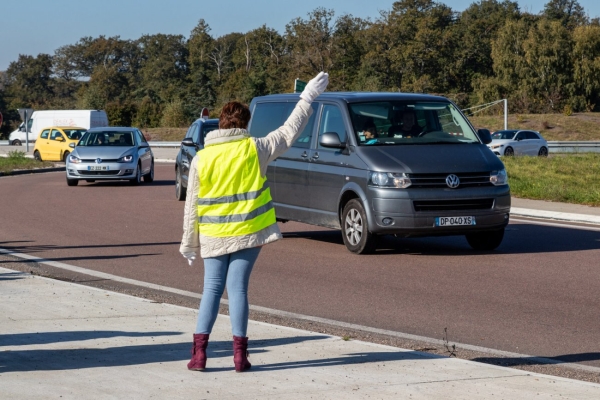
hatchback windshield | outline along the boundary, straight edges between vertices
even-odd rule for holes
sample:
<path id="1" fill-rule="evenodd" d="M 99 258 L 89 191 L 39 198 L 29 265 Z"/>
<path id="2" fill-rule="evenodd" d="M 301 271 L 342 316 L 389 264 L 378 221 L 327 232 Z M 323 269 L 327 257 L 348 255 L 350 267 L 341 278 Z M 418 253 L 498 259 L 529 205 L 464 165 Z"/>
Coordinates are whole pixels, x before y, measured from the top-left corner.
<path id="1" fill-rule="evenodd" d="M 134 146 L 133 132 L 113 131 L 100 131 L 92 132 L 88 131 L 83 137 L 77 146 Z"/>
<path id="2" fill-rule="evenodd" d="M 63 129 L 63 130 L 69 139 L 74 140 L 79 140 L 83 135 L 86 131 L 87 130 L 81 129 Z"/>
<path id="3" fill-rule="evenodd" d="M 357 141 L 361 146 L 382 145 L 418 144 L 447 143 L 451 144 L 472 143 L 479 143 L 478 137 L 462 113 L 451 103 L 446 102 L 390 101 L 382 101 L 378 102 L 358 103 L 348 104 L 352 122 Z"/>
<path id="4" fill-rule="evenodd" d="M 515 135 L 517 131 L 515 130 L 507 130 L 503 131 L 497 131 L 492 135 L 492 139 L 512 139 Z"/>

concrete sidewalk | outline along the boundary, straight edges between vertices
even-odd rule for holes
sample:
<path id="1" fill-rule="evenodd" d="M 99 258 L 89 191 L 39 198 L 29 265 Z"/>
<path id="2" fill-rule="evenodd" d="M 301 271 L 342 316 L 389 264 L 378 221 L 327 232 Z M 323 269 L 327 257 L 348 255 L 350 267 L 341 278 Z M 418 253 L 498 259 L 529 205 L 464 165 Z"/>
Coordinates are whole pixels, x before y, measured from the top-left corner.
<path id="1" fill-rule="evenodd" d="M 249 329 L 252 370 L 239 374 L 233 369 L 230 327 L 228 317 L 219 314 L 208 350 L 208 369 L 204 372 L 191 372 L 186 369 L 197 311 L 79 285 L 48 279 L 0 268 L 0 399 L 60 399 L 228 399 L 233 398 L 266 399 L 496 399 L 548 398 L 585 399 L 600 398 L 600 385 L 390 347 L 250 321 Z"/>

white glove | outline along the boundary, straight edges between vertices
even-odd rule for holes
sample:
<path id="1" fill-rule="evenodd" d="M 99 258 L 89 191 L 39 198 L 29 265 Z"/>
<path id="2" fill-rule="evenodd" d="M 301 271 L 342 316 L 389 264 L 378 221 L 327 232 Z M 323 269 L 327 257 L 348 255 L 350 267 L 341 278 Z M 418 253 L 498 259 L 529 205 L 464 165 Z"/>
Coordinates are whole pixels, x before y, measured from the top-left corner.
<path id="1" fill-rule="evenodd" d="M 184 256 L 183 257 L 187 259 L 189 265 L 191 266 L 195 260 L 196 258 L 196 253 L 194 252 L 187 252 L 185 253 L 180 253 Z"/>
<path id="2" fill-rule="evenodd" d="M 301 98 L 311 104 L 318 96 L 324 92 L 327 86 L 329 81 L 328 77 L 328 73 L 325 73 L 322 71 L 315 77 L 308 82 L 304 90 L 300 95 L 300 99 Z"/>

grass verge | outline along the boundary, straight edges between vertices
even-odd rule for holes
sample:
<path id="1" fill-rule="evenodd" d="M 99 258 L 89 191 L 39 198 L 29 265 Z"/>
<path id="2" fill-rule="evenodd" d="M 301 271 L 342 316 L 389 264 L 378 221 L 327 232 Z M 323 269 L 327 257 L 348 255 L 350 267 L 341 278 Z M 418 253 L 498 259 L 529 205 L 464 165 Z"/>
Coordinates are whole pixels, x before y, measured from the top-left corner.
<path id="1" fill-rule="evenodd" d="M 18 151 L 12 151 L 8 153 L 8 157 L 0 157 L 0 174 L 4 175 L 8 175 L 14 170 L 31 169 L 53 167 L 53 163 L 47 162 L 40 162 L 33 159 L 26 158 L 24 152 Z"/>
<path id="2" fill-rule="evenodd" d="M 512 195 L 521 198 L 580 204 L 594 206 L 600 206 L 600 154 L 590 153 L 581 154 L 555 155 L 548 157 L 501 157 L 507 171 Z"/>

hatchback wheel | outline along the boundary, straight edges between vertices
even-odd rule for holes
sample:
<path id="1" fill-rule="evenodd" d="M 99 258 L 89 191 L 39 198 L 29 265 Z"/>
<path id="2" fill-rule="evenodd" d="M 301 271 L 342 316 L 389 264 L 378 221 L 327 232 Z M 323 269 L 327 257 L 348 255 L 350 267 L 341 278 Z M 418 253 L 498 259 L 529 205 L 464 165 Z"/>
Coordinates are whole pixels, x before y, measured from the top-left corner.
<path id="1" fill-rule="evenodd" d="M 144 182 L 149 183 L 153 182 L 154 178 L 154 162 L 152 161 L 150 172 L 145 175 L 144 174 L 143 180 L 144 178 Z"/>
<path id="2" fill-rule="evenodd" d="M 63 155 L 62 161 L 66 163 L 69 155 L 70 153 L 71 152 L 65 151 Z"/>
<path id="3" fill-rule="evenodd" d="M 186 197 L 186 189 L 182 186 L 182 182 L 181 175 L 179 168 L 177 168 L 176 171 L 176 180 L 175 185 L 176 193 L 176 197 L 178 201 L 184 201 Z"/>
<path id="4" fill-rule="evenodd" d="M 466 235 L 467 241 L 471 247 L 475 250 L 488 251 L 495 250 L 501 243 L 503 239 L 505 229 L 503 228 L 500 230 L 483 232 L 479 232 Z"/>
<path id="5" fill-rule="evenodd" d="M 504 152 L 504 156 L 514 156 L 514 151 L 512 147 L 507 147 Z"/>
<path id="6" fill-rule="evenodd" d="M 38 161 L 42 161 L 41 155 L 37 149 L 34 153 L 34 159 Z"/>
<path id="7" fill-rule="evenodd" d="M 546 147 L 542 147 L 539 149 L 538 156 L 543 157 L 547 157 L 548 155 L 548 149 Z"/>
<path id="8" fill-rule="evenodd" d="M 362 204 L 359 199 L 351 199 L 346 205 L 343 210 L 342 217 L 342 234 L 344 243 L 350 252 L 361 254 L 367 254 L 372 252 L 376 249 L 377 236 L 369 232 L 366 213 Z"/>
<path id="9" fill-rule="evenodd" d="M 80 180 L 75 179 L 71 179 L 67 178 L 66 181 L 67 179 L 67 185 L 70 186 L 77 186 L 79 181 Z"/>
<path id="10" fill-rule="evenodd" d="M 129 181 L 131 185 L 138 185 L 140 184 L 142 179 L 141 170 L 141 166 L 142 165 L 138 164 L 136 170 L 136 175 L 134 178 Z"/>

